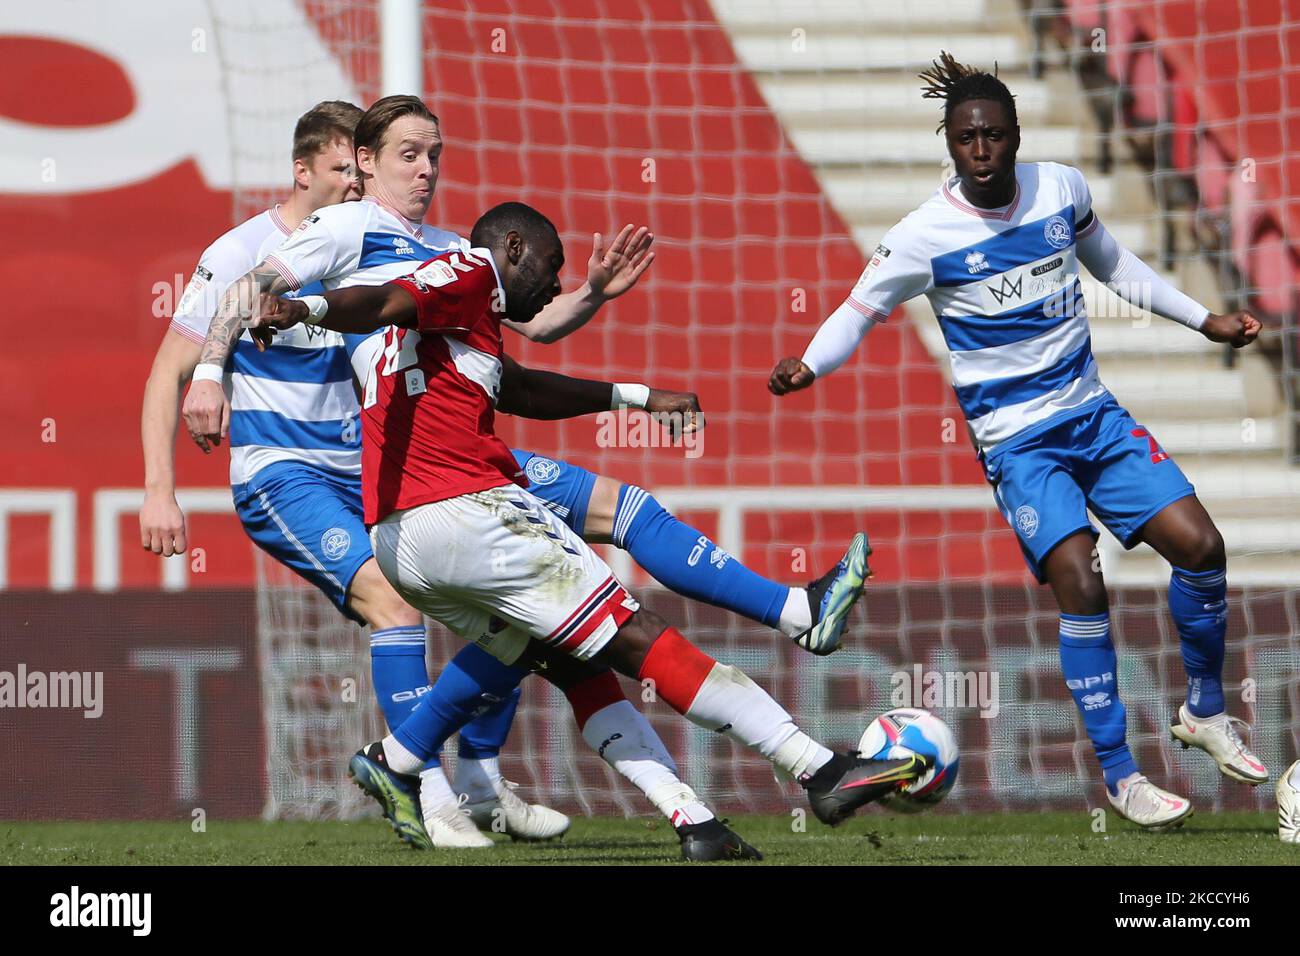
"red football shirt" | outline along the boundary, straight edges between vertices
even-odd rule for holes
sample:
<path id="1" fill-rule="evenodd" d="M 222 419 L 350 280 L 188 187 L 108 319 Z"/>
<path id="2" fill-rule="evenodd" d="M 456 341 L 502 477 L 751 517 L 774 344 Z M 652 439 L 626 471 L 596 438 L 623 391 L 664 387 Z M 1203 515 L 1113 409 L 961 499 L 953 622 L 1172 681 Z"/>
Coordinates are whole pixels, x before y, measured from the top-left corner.
<path id="1" fill-rule="evenodd" d="M 495 404 L 500 386 L 502 346 L 500 305 L 504 300 L 489 251 L 483 249 L 449 252 L 424 262 L 413 274 L 392 281 L 415 297 L 418 312 L 416 328 L 390 327 L 383 331 L 383 347 L 368 374 L 363 399 L 363 476 L 364 521 L 370 526 L 395 511 L 512 483 L 528 484 L 508 446 L 494 434 Z"/>

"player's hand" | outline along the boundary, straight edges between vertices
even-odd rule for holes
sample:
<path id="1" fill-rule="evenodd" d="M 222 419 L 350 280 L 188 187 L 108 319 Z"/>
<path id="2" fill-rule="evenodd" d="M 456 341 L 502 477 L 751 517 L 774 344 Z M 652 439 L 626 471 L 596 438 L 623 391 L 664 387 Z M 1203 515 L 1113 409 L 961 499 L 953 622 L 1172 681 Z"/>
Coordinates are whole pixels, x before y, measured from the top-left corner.
<path id="1" fill-rule="evenodd" d="M 261 292 L 245 324 L 259 351 L 265 351 L 272 343 L 276 330 L 289 328 L 303 320 L 308 314 L 308 307 L 299 299 L 288 299 L 269 293 Z"/>
<path id="2" fill-rule="evenodd" d="M 1241 348 L 1255 341 L 1262 328 L 1261 322 L 1248 311 L 1240 311 L 1221 315 L 1212 314 L 1207 318 L 1201 329 L 1202 333 L 1211 341 L 1230 344 L 1234 348 Z"/>
<path id="3" fill-rule="evenodd" d="M 221 383 L 209 380 L 191 383 L 182 408 L 187 430 L 192 438 L 205 454 L 227 437 L 229 428 L 230 406 Z"/>
<path id="4" fill-rule="evenodd" d="M 593 251 L 588 263 L 587 284 L 593 292 L 607 299 L 616 298 L 632 288 L 654 260 L 656 254 L 650 250 L 655 236 L 644 226 L 634 229 L 633 225 L 629 224 L 624 226 L 607 251 L 603 247 L 603 236 L 599 233 L 593 234 Z"/>
<path id="5" fill-rule="evenodd" d="M 657 422 L 669 428 L 674 439 L 702 430 L 705 424 L 698 397 L 693 393 L 675 392 L 651 388 L 645 409 Z"/>
<path id="6" fill-rule="evenodd" d="M 142 548 L 165 557 L 186 552 L 185 518 L 173 495 L 147 493 L 139 514 Z"/>
<path id="7" fill-rule="evenodd" d="M 811 369 L 800 360 L 795 358 L 786 358 L 778 362 L 771 374 L 768 384 L 769 391 L 779 396 L 806 388 L 813 384 L 815 376 Z"/>

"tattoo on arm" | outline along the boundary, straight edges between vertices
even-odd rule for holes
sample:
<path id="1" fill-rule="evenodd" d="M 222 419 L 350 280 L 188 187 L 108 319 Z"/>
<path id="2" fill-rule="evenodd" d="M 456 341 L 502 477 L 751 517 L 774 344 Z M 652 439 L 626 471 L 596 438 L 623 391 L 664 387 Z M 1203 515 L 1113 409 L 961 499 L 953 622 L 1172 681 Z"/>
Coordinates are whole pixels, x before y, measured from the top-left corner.
<path id="1" fill-rule="evenodd" d="M 230 286 L 223 295 L 214 318 L 210 324 L 199 359 L 199 364 L 213 364 L 224 367 L 231 350 L 243 329 L 242 319 L 249 314 L 258 294 L 264 292 L 278 295 L 291 290 L 289 285 L 279 273 L 262 263 Z"/>

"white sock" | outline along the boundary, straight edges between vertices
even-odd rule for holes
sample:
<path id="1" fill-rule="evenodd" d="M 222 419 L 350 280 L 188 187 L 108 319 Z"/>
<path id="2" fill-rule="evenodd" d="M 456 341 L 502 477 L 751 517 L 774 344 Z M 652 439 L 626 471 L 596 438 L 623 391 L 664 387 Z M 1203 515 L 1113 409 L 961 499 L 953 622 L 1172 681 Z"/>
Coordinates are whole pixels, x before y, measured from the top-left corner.
<path id="1" fill-rule="evenodd" d="M 690 720 L 713 731 L 721 731 L 746 746 L 758 751 L 780 769 L 796 779 L 813 774 L 833 757 L 833 752 L 813 740 L 796 726 L 790 714 L 737 667 L 715 662 L 684 715 Z"/>
<path id="2" fill-rule="evenodd" d="M 1300 763 L 1297 763 L 1296 765 L 1289 775 L 1289 782 L 1291 786 L 1300 788 Z"/>
<path id="3" fill-rule="evenodd" d="M 811 612 L 807 590 L 800 587 L 791 587 L 777 626 L 787 637 L 794 637 L 812 627 Z"/>
<path id="4" fill-rule="evenodd" d="M 458 800 L 444 772 L 440 766 L 429 766 L 420 771 L 421 795 L 422 808 L 437 807 L 447 803 L 457 804 Z"/>
<path id="5" fill-rule="evenodd" d="M 699 799 L 692 789 L 678 778 L 675 763 L 647 719 L 626 699 L 609 705 L 591 715 L 582 729 L 583 738 L 606 762 L 635 786 L 676 826 L 713 820 L 714 815 Z"/>
<path id="6" fill-rule="evenodd" d="M 498 757 L 480 758 L 459 757 L 457 762 L 455 778 L 457 792 L 466 796 L 466 803 L 477 803 L 496 799 L 501 785 L 501 776 Z"/>
<path id="7" fill-rule="evenodd" d="M 389 734 L 382 740 L 382 745 L 389 768 L 397 773 L 414 774 L 421 770 L 427 762 L 414 754 L 402 745 L 393 735 Z"/>

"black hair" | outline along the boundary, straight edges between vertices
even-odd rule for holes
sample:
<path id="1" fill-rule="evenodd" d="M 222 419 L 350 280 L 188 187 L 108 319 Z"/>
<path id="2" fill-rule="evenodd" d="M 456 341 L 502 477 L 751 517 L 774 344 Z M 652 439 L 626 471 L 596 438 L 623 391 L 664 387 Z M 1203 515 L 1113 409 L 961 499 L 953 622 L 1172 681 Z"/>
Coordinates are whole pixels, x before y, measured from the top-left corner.
<path id="1" fill-rule="evenodd" d="M 493 249 L 513 230 L 526 240 L 541 238 L 547 233 L 559 236 L 555 226 L 547 217 L 532 207 L 520 202 L 504 202 L 483 213 L 472 228 L 470 239 L 474 247 Z"/>
<path id="2" fill-rule="evenodd" d="M 932 68 L 918 75 L 920 79 L 927 81 L 927 85 L 923 88 L 923 98 L 937 98 L 945 101 L 943 119 L 935 131 L 946 129 L 954 109 L 961 103 L 972 100 L 990 100 L 1002 104 L 1013 126 L 1019 127 L 1014 98 L 1007 87 L 997 76 L 996 62 L 993 74 L 960 63 L 949 53 L 941 52 L 940 60 L 933 61 Z"/>

